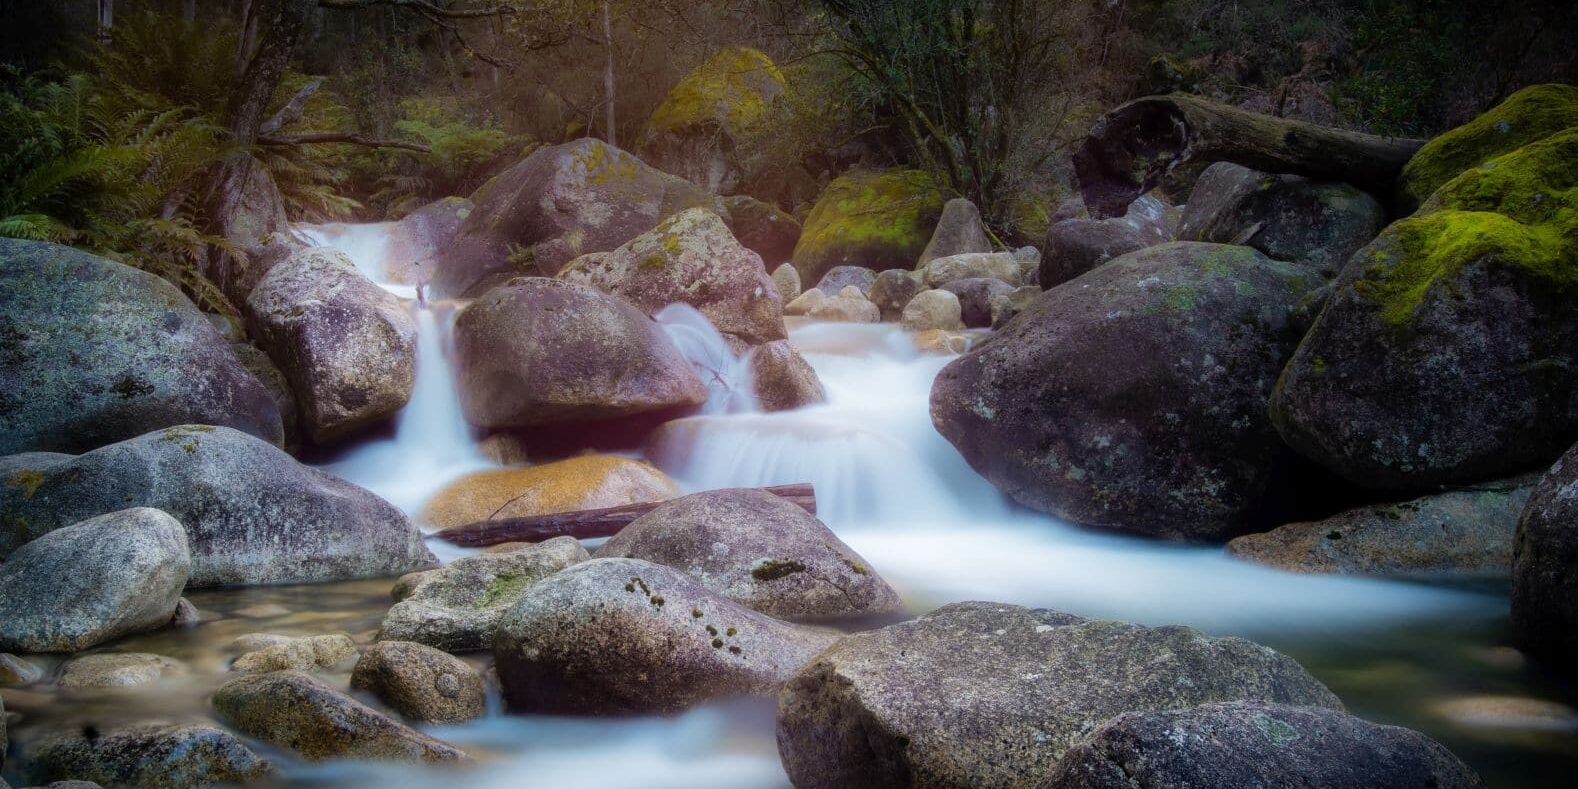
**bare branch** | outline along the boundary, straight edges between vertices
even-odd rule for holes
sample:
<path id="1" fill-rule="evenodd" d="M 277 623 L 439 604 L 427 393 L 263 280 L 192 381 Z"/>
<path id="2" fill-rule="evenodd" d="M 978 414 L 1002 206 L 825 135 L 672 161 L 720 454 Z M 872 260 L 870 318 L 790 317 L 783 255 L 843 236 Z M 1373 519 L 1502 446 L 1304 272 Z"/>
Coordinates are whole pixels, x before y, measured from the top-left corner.
<path id="1" fill-rule="evenodd" d="M 395 148 L 431 154 L 431 147 L 422 144 L 395 140 L 383 140 L 366 138 L 354 133 L 338 132 L 320 132 L 286 136 L 265 136 L 257 138 L 260 144 L 271 145 L 294 145 L 305 144 L 338 143 L 380 148 Z"/>
<path id="2" fill-rule="evenodd" d="M 259 128 L 259 134 L 263 136 L 271 135 L 284 126 L 293 123 L 301 118 L 307 101 L 323 84 L 323 80 L 319 78 L 311 81 L 294 96 L 273 116 L 264 122 Z"/>

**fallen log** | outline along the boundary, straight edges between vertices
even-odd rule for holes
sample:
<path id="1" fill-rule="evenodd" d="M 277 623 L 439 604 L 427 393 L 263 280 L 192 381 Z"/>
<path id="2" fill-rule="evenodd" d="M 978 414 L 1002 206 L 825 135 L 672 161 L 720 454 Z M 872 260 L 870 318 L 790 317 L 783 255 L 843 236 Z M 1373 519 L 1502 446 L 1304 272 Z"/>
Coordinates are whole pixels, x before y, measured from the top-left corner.
<path id="1" fill-rule="evenodd" d="M 483 547 L 509 542 L 538 542 L 561 536 L 569 536 L 581 539 L 612 536 L 632 521 L 658 507 L 663 502 L 647 502 L 607 508 L 555 513 L 526 517 L 482 521 L 446 529 L 428 536 L 457 545 L 468 547 Z M 794 484 L 761 488 L 767 492 L 779 496 L 815 515 L 817 510 L 813 484 L 809 483 Z"/>
<path id="2" fill-rule="evenodd" d="M 1371 192 L 1389 202 L 1404 165 L 1423 144 L 1423 140 L 1382 137 L 1264 115 L 1186 95 L 1149 96 L 1121 105 L 1096 121 L 1073 160 L 1083 200 L 1093 219 L 1122 216 L 1135 199 L 1159 185 L 1167 173 L 1192 160 L 1207 162 L 1227 161 L 1266 172 L 1297 174 L 1321 180 L 1346 182 Z"/>

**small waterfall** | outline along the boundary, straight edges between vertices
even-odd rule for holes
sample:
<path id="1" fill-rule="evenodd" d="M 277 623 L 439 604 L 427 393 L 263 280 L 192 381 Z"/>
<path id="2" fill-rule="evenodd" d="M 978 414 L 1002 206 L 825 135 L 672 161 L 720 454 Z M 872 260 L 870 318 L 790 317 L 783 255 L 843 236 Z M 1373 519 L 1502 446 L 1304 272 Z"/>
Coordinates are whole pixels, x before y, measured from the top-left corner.
<path id="1" fill-rule="evenodd" d="M 654 317 L 692 366 L 707 387 L 709 397 L 701 412 L 707 414 L 747 413 L 759 410 L 751 388 L 749 369 L 744 356 L 736 356 L 726 341 L 707 318 L 692 306 L 682 303 L 675 303 L 661 309 Z"/>

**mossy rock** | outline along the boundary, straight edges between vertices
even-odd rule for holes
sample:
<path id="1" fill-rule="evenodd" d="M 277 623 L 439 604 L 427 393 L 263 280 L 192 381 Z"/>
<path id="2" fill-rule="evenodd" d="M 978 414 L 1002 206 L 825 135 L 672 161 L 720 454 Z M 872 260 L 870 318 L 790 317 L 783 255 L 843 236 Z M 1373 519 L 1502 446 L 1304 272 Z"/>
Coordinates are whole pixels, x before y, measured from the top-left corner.
<path id="1" fill-rule="evenodd" d="M 876 270 L 913 267 L 930 239 L 945 202 L 943 191 L 928 174 L 917 169 L 851 173 L 830 182 L 806 219 L 801 236 L 792 259 L 804 282 L 818 282 L 829 269 L 839 265 L 857 265 Z"/>
<path id="2" fill-rule="evenodd" d="M 711 127 L 732 134 L 738 134 L 756 123 L 766 111 L 768 104 L 784 89 L 785 79 L 772 60 L 760 50 L 742 47 L 732 47 L 719 50 L 690 72 L 673 88 L 653 113 L 648 124 L 648 135 L 685 134 L 703 127 Z"/>
<path id="3" fill-rule="evenodd" d="M 1435 138 L 1417 152 L 1404 169 L 1399 188 L 1400 207 L 1405 211 L 1411 211 L 1425 202 L 1433 192 L 1463 172 L 1526 145 L 1567 129 L 1578 127 L 1578 87 L 1558 84 L 1535 85 L 1521 90 L 1494 108 L 1464 125 Z"/>

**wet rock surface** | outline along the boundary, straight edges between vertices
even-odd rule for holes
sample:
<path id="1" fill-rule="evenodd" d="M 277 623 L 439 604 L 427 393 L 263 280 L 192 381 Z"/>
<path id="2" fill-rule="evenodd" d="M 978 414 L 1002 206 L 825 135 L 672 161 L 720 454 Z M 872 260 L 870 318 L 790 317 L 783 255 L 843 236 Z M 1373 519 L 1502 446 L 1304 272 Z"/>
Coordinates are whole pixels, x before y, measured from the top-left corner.
<path id="1" fill-rule="evenodd" d="M 351 688 L 370 692 L 408 719 L 427 722 L 454 723 L 481 717 L 486 710 L 486 696 L 482 676 L 463 661 L 437 649 L 413 642 L 385 641 L 370 646 L 355 665 L 351 680 Z"/>
<path id="2" fill-rule="evenodd" d="M 30 780 L 55 786 L 60 782 L 74 783 L 89 781 L 108 787 L 137 787 L 151 789 L 246 783 L 273 775 L 275 769 L 232 734 L 211 725 L 148 722 L 89 732 L 54 732 L 39 737 L 30 743 L 28 764 L 22 770 Z"/>

